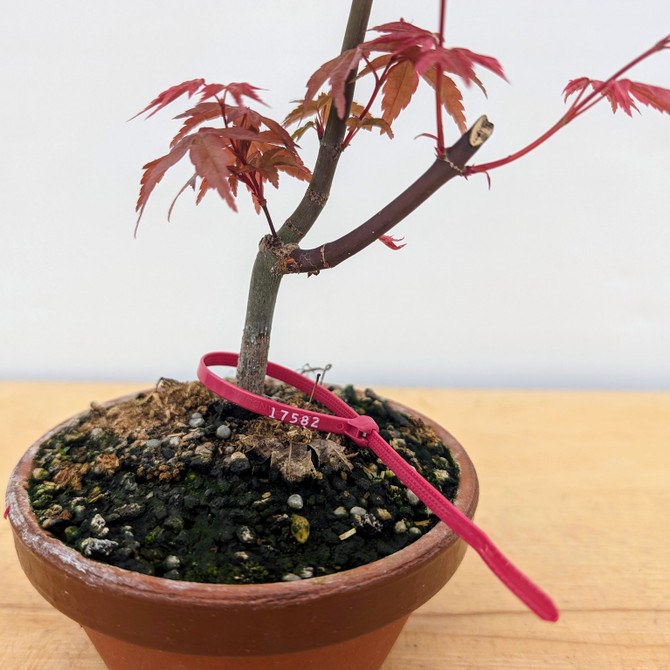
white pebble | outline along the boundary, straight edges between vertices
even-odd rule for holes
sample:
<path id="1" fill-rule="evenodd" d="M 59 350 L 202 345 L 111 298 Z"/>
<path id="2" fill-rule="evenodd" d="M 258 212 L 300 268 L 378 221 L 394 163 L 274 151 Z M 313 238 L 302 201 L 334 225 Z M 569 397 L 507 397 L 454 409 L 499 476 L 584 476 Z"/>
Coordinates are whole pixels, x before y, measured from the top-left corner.
<path id="1" fill-rule="evenodd" d="M 163 563 L 164 569 L 169 570 L 176 569 L 180 567 L 181 563 L 180 559 L 175 555 L 170 555 L 165 558 Z"/>
<path id="2" fill-rule="evenodd" d="M 220 439 L 228 439 L 231 435 L 231 429 L 225 424 L 221 424 L 216 431 L 216 436 Z"/>
<path id="3" fill-rule="evenodd" d="M 419 504 L 420 500 L 418 496 L 412 491 L 408 489 L 406 492 L 406 497 L 411 506 L 415 506 Z"/>
<path id="4" fill-rule="evenodd" d="M 203 417 L 201 413 L 195 411 L 191 416 L 189 423 L 190 427 L 197 428 L 203 426 L 205 422 Z"/>
<path id="5" fill-rule="evenodd" d="M 397 522 L 394 526 L 394 532 L 397 534 L 402 534 L 406 532 L 407 528 L 405 522 L 401 520 Z"/>
<path id="6" fill-rule="evenodd" d="M 230 461 L 229 465 L 232 472 L 237 473 L 241 473 L 246 471 L 250 469 L 251 467 L 250 463 L 246 455 L 240 452 L 235 452 L 229 457 Z"/>
<path id="7" fill-rule="evenodd" d="M 208 444 L 204 445 L 198 445 L 195 449 L 195 455 L 202 459 L 211 460 L 213 450 L 211 445 Z"/>
<path id="8" fill-rule="evenodd" d="M 117 542 L 110 540 L 87 538 L 80 543 L 81 550 L 84 556 L 91 557 L 98 555 L 103 556 L 110 556 L 113 552 L 119 546 Z"/>
<path id="9" fill-rule="evenodd" d="M 245 544 L 249 544 L 255 542 L 255 536 L 252 530 L 247 526 L 242 526 L 238 528 L 236 533 L 239 540 Z"/>
<path id="10" fill-rule="evenodd" d="M 304 503 L 303 502 L 303 498 L 298 494 L 293 494 L 288 498 L 287 503 L 290 508 L 298 510 L 303 508 Z"/>
<path id="11" fill-rule="evenodd" d="M 106 521 L 100 514 L 96 514 L 90 521 L 89 524 L 92 531 L 99 537 L 103 537 L 109 533 L 109 530 L 106 526 Z"/>
<path id="12" fill-rule="evenodd" d="M 287 573 L 282 577 L 282 581 L 288 582 L 301 580 L 301 577 L 293 573 Z"/>

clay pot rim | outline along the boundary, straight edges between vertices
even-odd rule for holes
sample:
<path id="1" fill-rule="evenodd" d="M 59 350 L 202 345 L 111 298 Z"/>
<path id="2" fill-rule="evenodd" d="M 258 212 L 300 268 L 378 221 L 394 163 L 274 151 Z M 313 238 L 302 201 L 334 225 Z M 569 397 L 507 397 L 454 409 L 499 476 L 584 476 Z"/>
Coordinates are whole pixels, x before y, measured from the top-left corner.
<path id="1" fill-rule="evenodd" d="M 253 601 L 255 609 L 262 603 L 272 607 L 272 602 L 318 598 L 331 593 L 350 590 L 361 583 L 371 589 L 403 572 L 408 563 L 427 563 L 444 548 L 458 539 L 455 533 L 442 522 L 416 541 L 395 553 L 359 567 L 328 575 L 290 582 L 275 582 L 259 584 L 220 584 L 172 580 L 131 571 L 90 559 L 64 544 L 39 525 L 30 505 L 26 487 L 35 454 L 40 445 L 66 426 L 78 420 L 89 411 L 85 410 L 57 425 L 38 439 L 24 454 L 12 473 L 7 489 L 8 517 L 14 531 L 29 548 L 45 560 L 86 583 L 110 588 L 118 593 L 127 592 L 138 598 L 172 601 L 181 597 L 195 598 L 201 606 L 227 601 L 232 607 L 243 607 Z M 398 403 L 392 402 L 394 407 L 420 418 L 433 427 L 451 452 L 460 469 L 460 485 L 454 504 L 467 516 L 472 517 L 478 501 L 478 483 L 474 466 L 462 446 L 444 429 L 429 418 Z M 113 405 L 138 396 L 141 392 L 106 401 L 103 406 Z"/>

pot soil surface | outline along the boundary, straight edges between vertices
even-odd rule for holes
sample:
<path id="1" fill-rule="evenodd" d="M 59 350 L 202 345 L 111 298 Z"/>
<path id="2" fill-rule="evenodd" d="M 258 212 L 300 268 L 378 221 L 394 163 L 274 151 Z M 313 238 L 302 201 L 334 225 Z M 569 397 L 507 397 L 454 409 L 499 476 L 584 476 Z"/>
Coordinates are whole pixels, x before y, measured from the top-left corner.
<path id="1" fill-rule="evenodd" d="M 171 579 L 215 583 L 259 583 L 310 578 L 357 567 L 395 552 L 422 536 L 439 521 L 395 476 L 371 450 L 359 447 L 347 438 L 274 421 L 228 404 L 198 382 L 184 383 L 163 379 L 153 391 L 107 407 L 92 403 L 90 410 L 48 440 L 37 453 L 29 486 L 30 499 L 41 526 L 85 556 L 126 569 Z M 375 418 L 383 438 L 451 501 L 458 489 L 458 467 L 437 435 L 418 419 L 410 417 L 368 389 L 360 398 L 350 386 L 334 391 L 360 413 Z M 298 407 L 330 412 L 295 389 L 275 385 L 266 387 L 266 395 Z"/>

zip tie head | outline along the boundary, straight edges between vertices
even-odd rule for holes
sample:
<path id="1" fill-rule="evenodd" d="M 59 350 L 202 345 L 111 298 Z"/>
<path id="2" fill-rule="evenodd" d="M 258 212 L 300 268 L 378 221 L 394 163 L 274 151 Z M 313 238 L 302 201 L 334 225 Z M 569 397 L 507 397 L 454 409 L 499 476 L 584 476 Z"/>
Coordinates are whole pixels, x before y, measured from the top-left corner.
<path id="1" fill-rule="evenodd" d="M 380 431 L 377 423 L 370 416 L 362 415 L 352 419 L 347 419 L 347 427 L 343 433 L 359 446 L 367 446 L 371 434 Z"/>

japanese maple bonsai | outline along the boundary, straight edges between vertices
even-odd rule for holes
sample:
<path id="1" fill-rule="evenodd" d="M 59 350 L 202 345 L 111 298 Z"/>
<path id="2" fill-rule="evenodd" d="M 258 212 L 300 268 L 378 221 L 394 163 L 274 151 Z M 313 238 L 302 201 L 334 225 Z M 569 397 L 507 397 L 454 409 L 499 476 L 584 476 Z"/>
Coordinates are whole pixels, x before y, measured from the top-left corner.
<path id="1" fill-rule="evenodd" d="M 275 301 L 284 274 L 315 274 L 334 267 L 379 239 L 393 250 L 402 247 L 389 233 L 394 226 L 451 179 L 489 172 L 529 153 L 598 102 L 607 98 L 614 111 L 632 112 L 636 101 L 666 113 L 670 113 L 670 91 L 622 78 L 629 69 L 655 52 L 670 48 L 670 34 L 605 81 L 578 78 L 566 85 L 565 98 L 575 96 L 566 113 L 539 138 L 510 156 L 481 165 L 469 165 L 470 160 L 491 134 L 494 126 L 483 116 L 468 129 L 456 78 L 485 90 L 475 70 L 480 67 L 504 78 L 503 69 L 496 59 L 464 49 L 444 47 L 445 0 L 440 1 L 438 31 L 433 33 L 401 20 L 373 28 L 377 36 L 365 41 L 372 0 L 353 0 L 341 54 L 320 67 L 309 79 L 304 98 L 281 124 L 249 106 L 262 103 L 257 88 L 247 83 L 212 84 L 198 78 L 172 87 L 157 96 L 141 113 L 152 115 L 184 95 L 199 97 L 196 104 L 176 117 L 183 122 L 167 154 L 145 165 L 137 208 L 141 219 L 151 193 L 169 169 L 184 158 L 190 160 L 195 172 L 177 195 L 192 187 L 198 203 L 210 189 L 217 192 L 233 210 L 241 187 L 248 191 L 258 212 L 264 216 L 270 231 L 261 240 L 250 283 L 246 318 L 237 367 L 237 386 L 252 393 L 263 394 Z M 421 81 L 434 90 L 436 128 L 430 136 L 435 142 L 435 162 L 384 209 L 340 238 L 309 250 L 299 246 L 326 206 L 339 157 L 361 130 L 378 130 L 392 138 L 392 123 L 410 102 Z M 266 193 L 268 183 L 277 188 L 280 173 L 309 182 L 304 195 L 291 216 L 279 227 L 272 219 Z M 304 165 L 296 142 L 310 132 L 318 137 L 320 149 L 312 172 Z M 243 660 L 239 666 L 201 657 L 198 667 L 268 667 L 266 658 L 260 661 Z M 362 78 L 372 83 L 364 104 L 354 102 L 354 89 Z M 446 112 L 461 134 L 450 145 L 442 118 Z M 473 471 L 463 488 L 469 488 L 469 514 L 475 513 L 476 489 Z M 327 665 L 310 657 L 290 661 L 296 668 L 301 663 L 318 663 L 320 667 L 342 667 L 348 664 L 337 659 Z M 441 569 L 453 572 L 463 552 L 456 549 Z M 386 650 L 399 631 L 396 620 L 382 646 Z M 102 649 L 109 643 L 108 636 L 91 635 Z M 203 601 L 216 598 L 205 586 L 198 594 Z M 377 667 L 383 658 L 378 652 L 368 667 Z M 447 434 L 443 434 L 451 449 L 461 449 Z M 138 586 L 123 583 L 128 597 Z M 147 634 L 153 641 L 162 631 L 153 630 Z M 132 644 L 121 653 L 139 653 Z M 231 608 L 243 607 L 238 596 Z M 138 615 L 147 616 L 138 600 Z M 381 110 L 378 117 L 373 110 L 378 103 Z M 260 598 L 273 602 L 275 595 Z M 297 125 L 292 134 L 286 129 Z M 77 589 L 72 581 L 67 588 Z"/>

